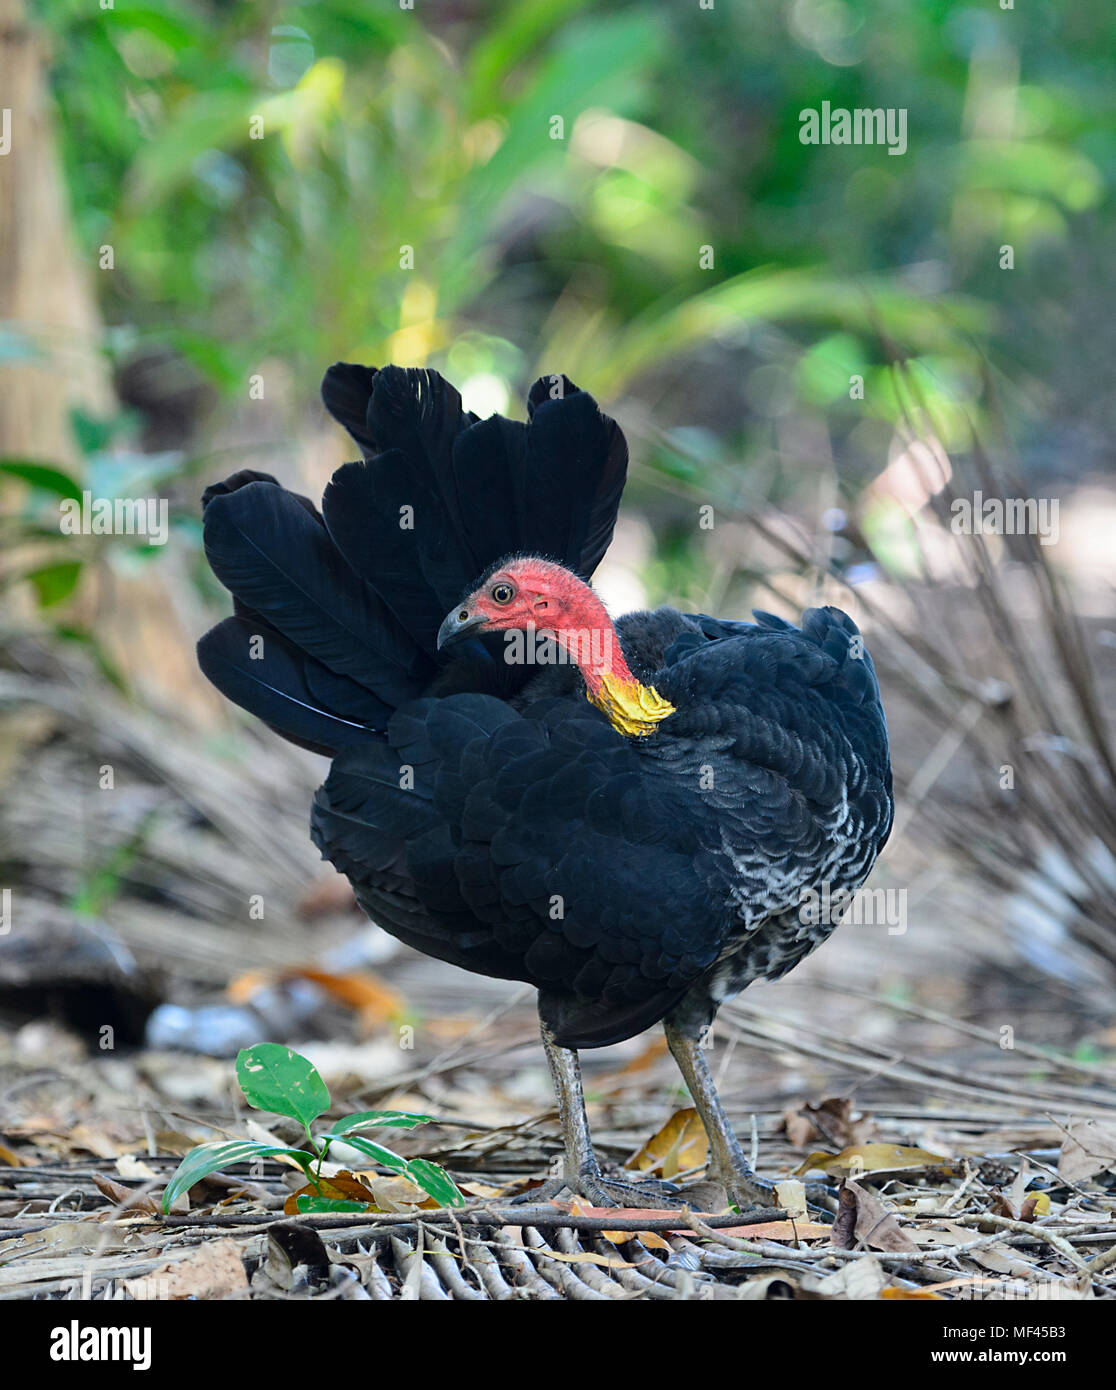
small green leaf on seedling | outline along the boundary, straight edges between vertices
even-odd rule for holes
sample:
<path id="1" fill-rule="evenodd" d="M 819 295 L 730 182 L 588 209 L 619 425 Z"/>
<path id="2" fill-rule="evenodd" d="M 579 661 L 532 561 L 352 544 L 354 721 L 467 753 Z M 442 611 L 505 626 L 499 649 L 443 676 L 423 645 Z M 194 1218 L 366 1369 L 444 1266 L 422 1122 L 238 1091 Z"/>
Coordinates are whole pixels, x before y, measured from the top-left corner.
<path id="1" fill-rule="evenodd" d="M 262 1043 L 240 1051 L 236 1063 L 238 1081 L 247 1100 L 254 1108 L 287 1116 L 306 1126 L 329 1108 L 331 1102 L 328 1090 L 319 1073 L 307 1059 L 280 1044 Z"/>
<path id="2" fill-rule="evenodd" d="M 333 1135 L 345 1135 L 361 1128 L 372 1127 L 396 1127 L 410 1129 L 426 1123 L 434 1122 L 435 1117 L 416 1113 L 392 1111 L 377 1111 L 373 1110 L 354 1114 L 332 1123 L 331 1130 Z"/>
<path id="3" fill-rule="evenodd" d="M 422 1158 L 416 1158 L 407 1163 L 406 1176 L 443 1207 L 464 1205 L 466 1199 L 456 1186 L 447 1172 L 437 1164 Z"/>
<path id="4" fill-rule="evenodd" d="M 303 1195 L 298 1197 L 296 1202 L 298 1213 L 304 1214 L 364 1212 L 369 1210 L 369 1204 L 351 1200 L 343 1200 Z"/>
<path id="5" fill-rule="evenodd" d="M 408 1165 L 408 1160 L 383 1146 L 360 1136 L 328 1133 L 317 1137 L 322 1141 L 336 1140 L 352 1147 L 369 1157 L 382 1166 L 405 1175 Z"/>
<path id="6" fill-rule="evenodd" d="M 284 1146 L 270 1145 L 252 1140 L 234 1140 L 230 1141 L 217 1141 L 200 1145 L 187 1153 L 165 1188 L 162 1199 L 162 1210 L 167 1214 L 176 1198 L 206 1176 L 238 1162 L 282 1155 L 290 1156 L 310 1175 L 311 1155 L 302 1150 Z"/>

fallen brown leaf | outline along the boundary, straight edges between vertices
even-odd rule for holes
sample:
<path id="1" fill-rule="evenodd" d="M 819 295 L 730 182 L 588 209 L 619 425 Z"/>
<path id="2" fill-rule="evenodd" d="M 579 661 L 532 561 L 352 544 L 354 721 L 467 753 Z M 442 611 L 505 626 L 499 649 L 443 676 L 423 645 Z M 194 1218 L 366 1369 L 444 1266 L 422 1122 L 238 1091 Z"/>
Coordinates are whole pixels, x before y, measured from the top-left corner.
<path id="1" fill-rule="evenodd" d="M 159 1199 L 152 1193 L 126 1187 L 99 1173 L 93 1173 L 93 1180 L 99 1191 L 118 1207 L 124 1210 L 129 1210 L 155 1215 L 159 1213 Z"/>
<path id="2" fill-rule="evenodd" d="M 804 1107 L 790 1106 L 783 1110 L 783 1130 L 792 1147 L 803 1149 L 820 1138 L 820 1134 L 809 1115 L 804 1112 Z"/>
<path id="3" fill-rule="evenodd" d="M 832 1175 L 851 1175 L 913 1168 L 936 1167 L 952 1167 L 952 1161 L 946 1157 L 920 1148 L 881 1143 L 869 1143 L 849 1147 L 834 1155 L 821 1151 L 810 1153 L 794 1172 L 800 1176 L 815 1168 Z"/>
<path id="4" fill-rule="evenodd" d="M 330 1177 L 322 1177 L 317 1184 L 306 1184 L 289 1195 L 284 1204 L 284 1215 L 299 1216 L 298 1198 L 302 1196 L 316 1196 L 335 1200 L 358 1201 L 366 1204 L 368 1211 L 378 1210 L 374 1193 L 350 1173 L 344 1171 Z"/>
<path id="5" fill-rule="evenodd" d="M 398 1015 L 402 1009 L 402 998 L 375 976 L 367 971 L 337 974 L 307 966 L 283 971 L 282 979 L 304 979 L 317 985 L 334 999 L 358 1014 L 363 1024 L 368 1025 L 380 1023 Z"/>
<path id="6" fill-rule="evenodd" d="M 653 1036 L 639 1053 L 615 1072 L 617 1076 L 633 1075 L 649 1070 L 666 1054 L 667 1046 L 665 1036 Z"/>
<path id="7" fill-rule="evenodd" d="M 1060 1177 L 1071 1183 L 1080 1183 L 1109 1170 L 1116 1169 L 1116 1128 L 1090 1119 L 1070 1121 L 1066 1127 L 1057 1170 Z"/>
<path id="8" fill-rule="evenodd" d="M 104 1159 L 114 1159 L 121 1150 L 127 1146 L 116 1143 L 105 1132 L 82 1123 L 78 1123 L 65 1132 L 55 1131 L 69 1151 L 82 1150 Z"/>
<path id="9" fill-rule="evenodd" d="M 142 1300 L 152 1298 L 217 1300 L 246 1296 L 249 1286 L 237 1243 L 229 1238 L 205 1242 L 184 1259 L 166 1263 L 142 1278 L 124 1281 L 124 1286 L 134 1298 Z"/>
<path id="10" fill-rule="evenodd" d="M 808 1269 L 796 1277 L 802 1291 L 810 1296 L 828 1299 L 860 1301 L 877 1299 L 884 1288 L 888 1286 L 888 1278 L 880 1264 L 869 1255 L 856 1260 L 848 1262 L 835 1272 L 822 1276 Z"/>
<path id="11" fill-rule="evenodd" d="M 225 996 L 231 1003 L 247 1004 L 260 989 L 273 985 L 277 977 L 273 971 L 259 968 L 241 974 L 229 982 L 225 989 Z"/>
<path id="12" fill-rule="evenodd" d="M 279 972 L 254 970 L 237 977 L 226 988 L 226 997 L 235 1003 L 248 1004 L 259 990 L 279 982 L 302 979 L 315 984 L 333 999 L 358 1014 L 362 1025 L 367 1028 L 397 1016 L 403 1007 L 401 997 L 370 972 L 333 973 L 311 965 L 289 967 Z"/>
<path id="13" fill-rule="evenodd" d="M 634 1269 L 650 1261 L 627 1262 L 616 1256 L 605 1256 L 591 1252 L 570 1253 L 562 1252 L 548 1246 L 545 1252 L 547 1258 L 562 1262 L 575 1264 L 582 1263 L 617 1269 Z M 636 1233 L 623 1233 L 629 1237 Z"/>
<path id="14" fill-rule="evenodd" d="M 695 1108 L 688 1108 L 676 1112 L 660 1130 L 647 1141 L 627 1166 L 645 1172 L 652 1172 L 668 1180 L 679 1173 L 705 1166 L 708 1150 L 708 1138 Z"/>
<path id="15" fill-rule="evenodd" d="M 14 1168 L 22 1165 L 23 1161 L 16 1153 L 1 1142 L 0 1143 L 0 1165 Z"/>
<path id="16" fill-rule="evenodd" d="M 786 1220 L 722 1228 L 718 1228 L 718 1234 L 746 1239 L 751 1238 L 784 1241 L 824 1239 L 831 1239 L 833 1226 L 805 1221 L 796 1221 Z"/>
<path id="17" fill-rule="evenodd" d="M 650 1231 L 626 1230 L 608 1230 L 601 1232 L 605 1239 L 618 1246 L 639 1239 L 646 1247 L 669 1251 L 671 1247 L 658 1233 Z M 568 1204 L 571 1214 L 599 1215 L 604 1211 L 610 1210 L 589 1207 L 579 1199 L 575 1198 Z M 634 1209 L 614 1209 L 627 1215 L 633 1214 Z"/>
<path id="18" fill-rule="evenodd" d="M 832 1230 L 832 1243 L 838 1248 L 850 1250 L 867 1247 L 888 1252 L 916 1251 L 919 1247 L 898 1224 L 894 1215 L 876 1194 L 851 1179 L 846 1179 L 842 1184 L 839 1196 L 839 1208 Z"/>
<path id="19" fill-rule="evenodd" d="M 116 1157 L 115 1164 L 118 1175 L 126 1180 L 153 1181 L 158 1180 L 158 1176 L 148 1164 L 133 1154 L 126 1154 Z"/>
<path id="20" fill-rule="evenodd" d="M 785 1108 L 783 1113 L 784 1131 L 793 1147 L 804 1148 L 818 1140 L 846 1147 L 863 1144 L 873 1139 L 878 1129 L 872 1115 L 854 1109 L 850 1097 L 828 1097 L 817 1103 L 805 1102 Z"/>
<path id="21" fill-rule="evenodd" d="M 122 1249 L 138 1240 L 138 1233 L 119 1226 L 107 1228 L 95 1220 L 81 1219 L 54 1224 L 34 1232 L 0 1242 L 0 1262 L 7 1264 L 17 1259 L 21 1260 L 34 1257 L 96 1252 L 102 1254 Z"/>
<path id="22" fill-rule="evenodd" d="M 359 1171 L 354 1175 L 372 1192 L 376 1206 L 382 1212 L 410 1211 L 416 1209 L 430 1210 L 438 1209 L 439 1204 L 414 1183 L 402 1176 L 386 1176 L 373 1172 Z"/>
<path id="23" fill-rule="evenodd" d="M 775 1183 L 774 1187 L 777 1205 L 787 1212 L 790 1219 L 803 1220 L 807 1219 L 808 1207 L 805 1186 L 797 1179 L 786 1179 Z"/>
<path id="24" fill-rule="evenodd" d="M 637 1219 L 641 1217 L 652 1219 L 660 1219 L 673 1213 L 676 1208 L 646 1208 L 594 1207 L 576 1199 L 569 1203 L 554 1201 L 552 1205 L 569 1211 L 573 1214 L 601 1218 Z M 666 1233 L 633 1230 L 608 1230 L 601 1232 L 612 1244 L 621 1245 L 636 1237 L 651 1248 L 669 1248 L 663 1234 L 685 1233 L 691 1229 L 685 1225 L 685 1219 L 680 1216 L 680 1224 L 676 1229 Z M 708 1216 L 714 1213 L 694 1213 L 698 1216 Z"/>

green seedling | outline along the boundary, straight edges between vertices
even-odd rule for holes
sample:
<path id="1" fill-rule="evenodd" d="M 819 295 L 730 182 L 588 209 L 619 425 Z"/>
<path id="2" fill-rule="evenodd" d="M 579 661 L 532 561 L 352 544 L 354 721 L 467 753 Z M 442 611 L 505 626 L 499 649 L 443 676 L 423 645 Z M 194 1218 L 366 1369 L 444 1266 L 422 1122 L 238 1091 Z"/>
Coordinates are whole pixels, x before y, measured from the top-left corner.
<path id="1" fill-rule="evenodd" d="M 297 1200 L 300 1213 L 364 1210 L 364 1204 L 332 1198 L 324 1192 L 322 1168 L 336 1140 L 353 1147 L 386 1170 L 407 1178 L 441 1206 L 461 1206 L 465 1200 L 446 1170 L 424 1158 L 408 1159 L 358 1133 L 367 1128 L 412 1128 L 431 1121 L 432 1116 L 396 1111 L 367 1111 L 350 1115 L 334 1123 L 327 1133 L 315 1135 L 309 1126 L 330 1108 L 330 1094 L 320 1074 L 307 1059 L 280 1044 L 262 1043 L 240 1051 L 236 1063 L 238 1082 L 250 1106 L 294 1119 L 305 1128 L 307 1143 L 301 1147 L 275 1145 L 253 1140 L 217 1141 L 200 1145 L 186 1154 L 162 1195 L 162 1210 L 167 1214 L 176 1198 L 204 1177 L 234 1163 L 286 1154 L 302 1169 L 315 1194 L 300 1195 Z"/>

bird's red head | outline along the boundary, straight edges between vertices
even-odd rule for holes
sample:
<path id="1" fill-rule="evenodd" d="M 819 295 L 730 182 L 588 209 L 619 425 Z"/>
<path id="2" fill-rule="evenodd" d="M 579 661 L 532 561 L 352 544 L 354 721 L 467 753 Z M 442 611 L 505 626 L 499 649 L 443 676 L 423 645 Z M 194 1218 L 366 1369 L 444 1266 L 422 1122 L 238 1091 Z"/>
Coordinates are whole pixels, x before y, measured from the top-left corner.
<path id="1" fill-rule="evenodd" d="M 611 673 L 632 680 L 607 610 L 590 586 L 559 564 L 540 558 L 526 555 L 497 565 L 467 597 L 448 614 L 438 634 L 438 648 L 476 632 L 508 632 L 506 649 L 509 660 L 546 661 L 544 645 L 548 640 L 557 651 L 550 659 L 574 662 L 580 667 L 591 692 L 596 689 L 602 673 Z M 521 635 L 526 634 L 529 645 L 525 646 Z"/>
<path id="2" fill-rule="evenodd" d="M 557 563 L 526 555 L 495 566 L 473 592 L 448 614 L 438 633 L 438 648 L 475 632 L 506 632 L 505 659 L 516 664 L 577 664 L 585 681 L 589 700 L 606 714 L 617 730 L 629 736 L 644 737 L 675 709 L 652 688 L 638 682 L 626 663 L 618 636 L 603 604 L 589 585 Z"/>

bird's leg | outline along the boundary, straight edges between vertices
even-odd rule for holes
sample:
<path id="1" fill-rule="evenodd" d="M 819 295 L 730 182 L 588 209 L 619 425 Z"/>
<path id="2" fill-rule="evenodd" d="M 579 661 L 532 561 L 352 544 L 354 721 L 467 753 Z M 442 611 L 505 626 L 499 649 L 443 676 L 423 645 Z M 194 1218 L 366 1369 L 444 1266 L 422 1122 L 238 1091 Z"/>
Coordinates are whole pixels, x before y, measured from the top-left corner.
<path id="1" fill-rule="evenodd" d="M 756 1206 L 772 1207 L 777 1205 L 773 1183 L 756 1175 L 732 1129 L 719 1099 L 700 1040 L 676 1025 L 664 1020 L 664 1029 L 669 1047 L 676 1061 L 707 1134 L 711 1152 L 710 1170 L 726 1190 L 730 1203 L 740 1209 Z"/>
<path id="2" fill-rule="evenodd" d="M 555 1089 L 564 1143 L 564 1179 L 554 1193 L 547 1193 L 548 1184 L 544 1186 L 543 1195 L 555 1195 L 564 1187 L 600 1206 L 659 1207 L 680 1205 L 680 1190 L 672 1184 L 650 1181 L 632 1182 L 603 1175 L 591 1141 L 583 1093 L 579 1060 L 576 1051 L 559 1045 L 546 1022 L 540 1022 L 541 1035 Z M 537 1190 L 531 1195 L 537 1199 L 540 1194 Z"/>

